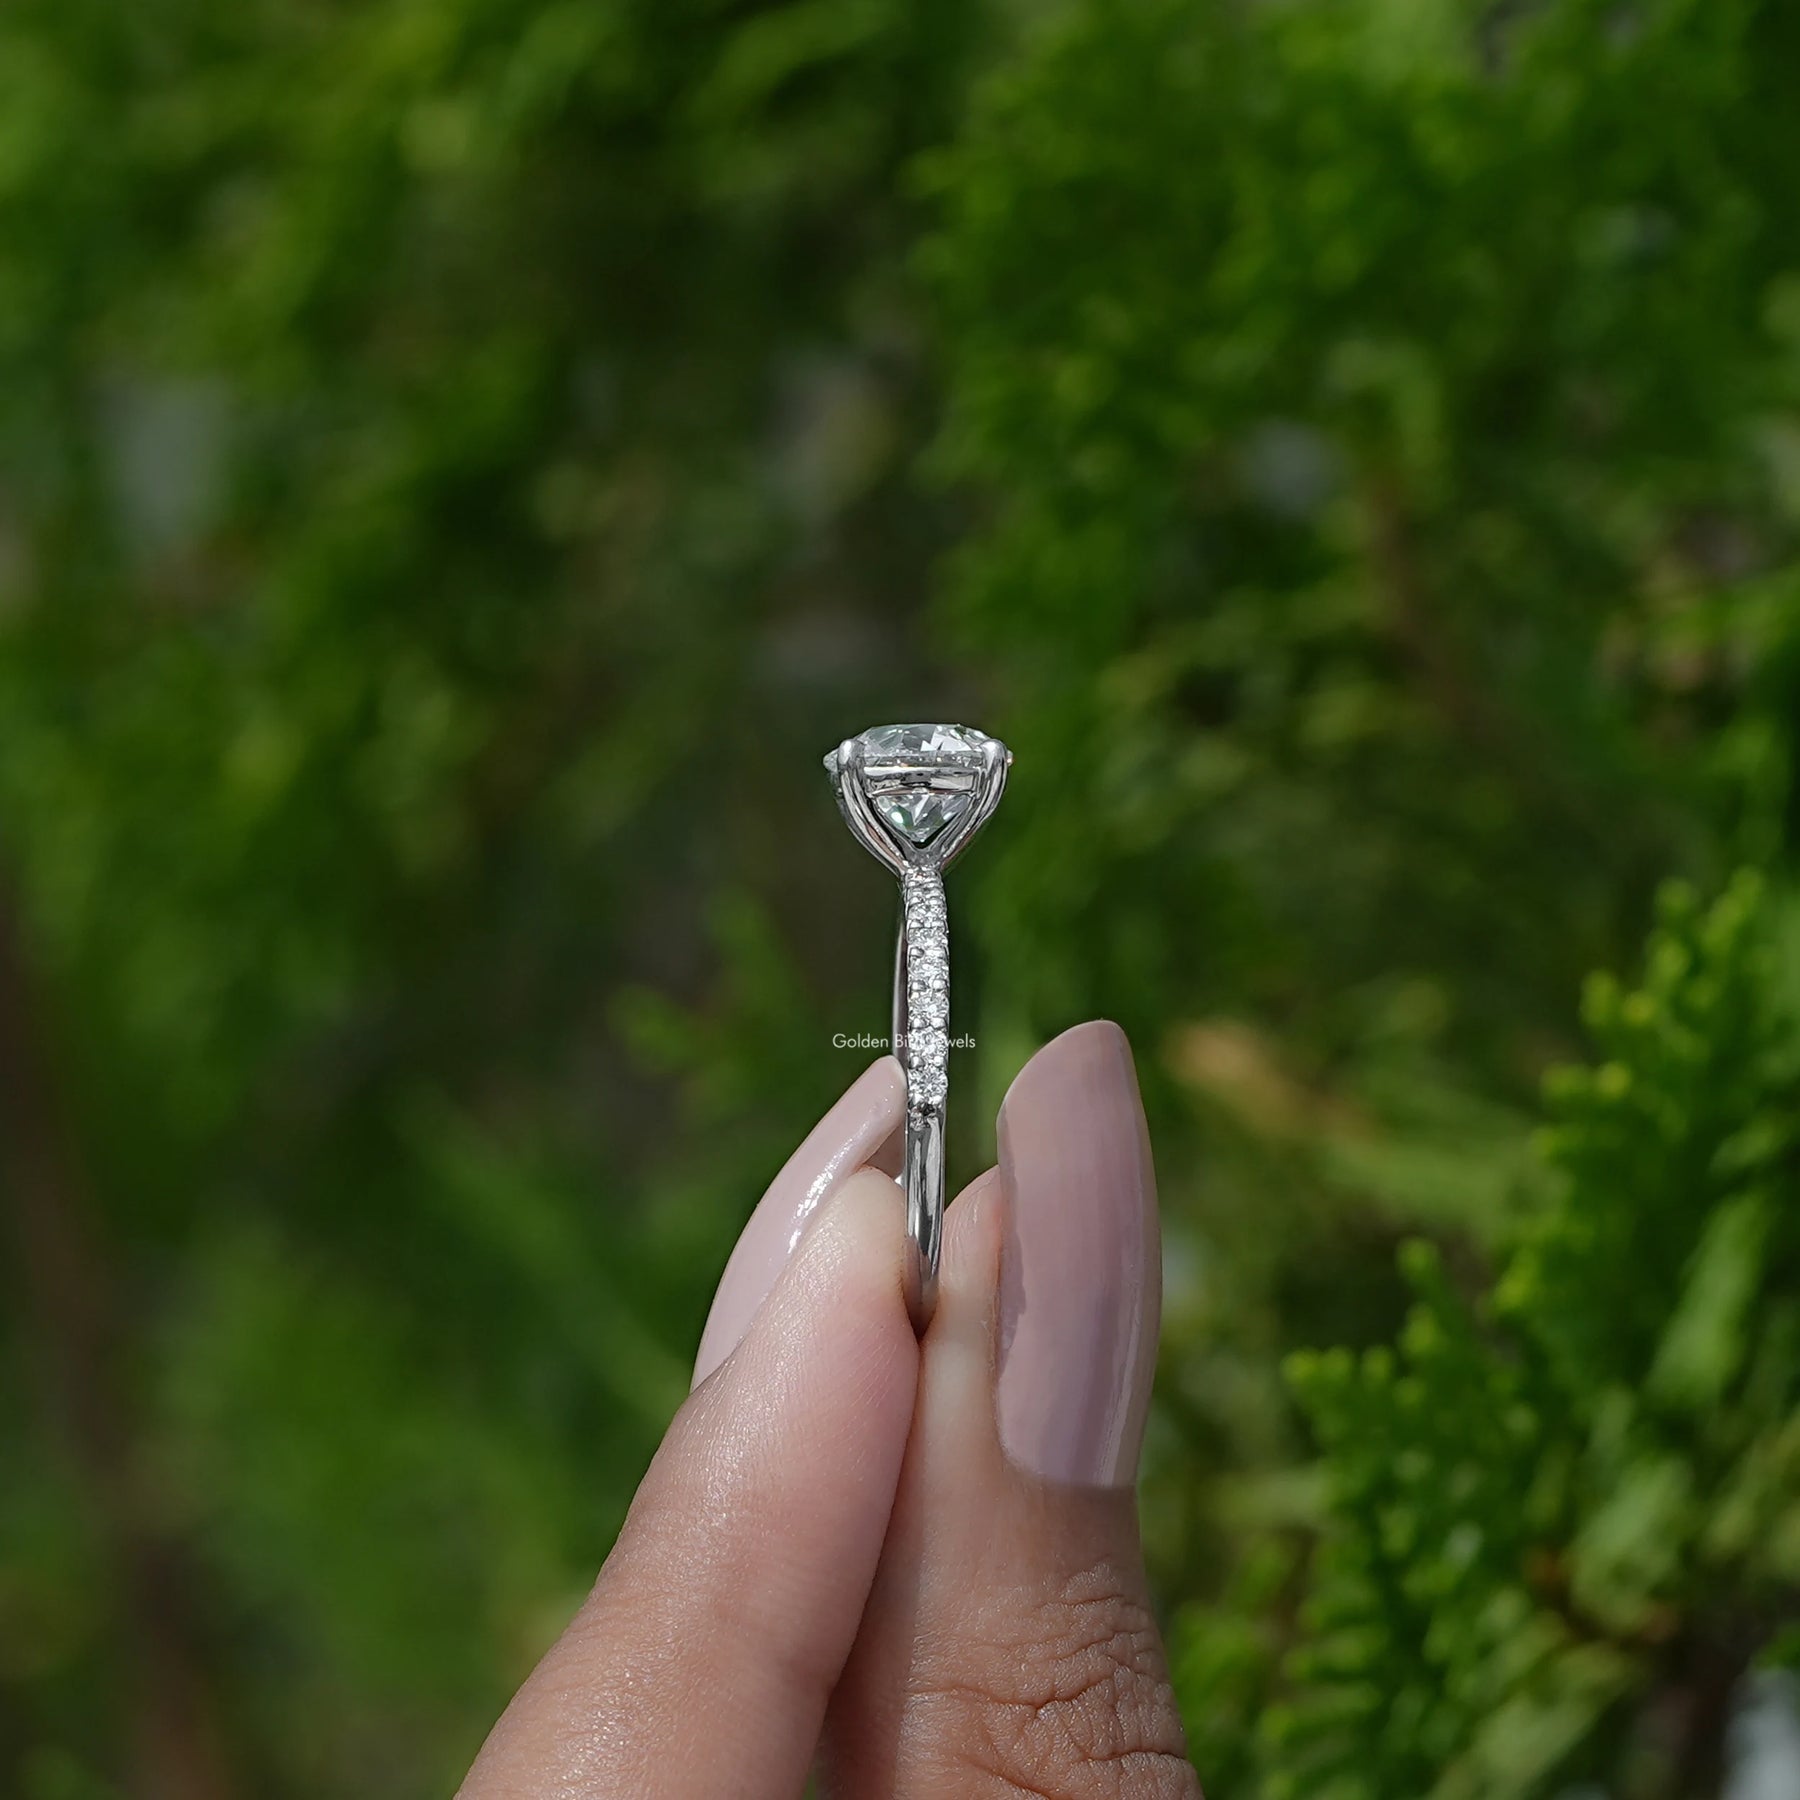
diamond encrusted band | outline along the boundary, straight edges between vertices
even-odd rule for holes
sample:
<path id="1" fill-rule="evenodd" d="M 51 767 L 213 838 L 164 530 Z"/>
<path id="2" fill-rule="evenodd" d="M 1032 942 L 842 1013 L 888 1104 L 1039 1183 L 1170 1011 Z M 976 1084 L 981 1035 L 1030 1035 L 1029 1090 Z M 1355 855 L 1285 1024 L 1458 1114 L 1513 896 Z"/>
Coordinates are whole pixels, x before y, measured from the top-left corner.
<path id="1" fill-rule="evenodd" d="M 904 1018 L 896 1020 L 895 1040 L 903 1043 L 910 1107 L 941 1106 L 947 1097 L 948 1055 L 948 944 L 946 907 L 942 881 L 935 869 L 908 868 L 902 884 L 902 939 L 906 968 Z"/>
<path id="2" fill-rule="evenodd" d="M 948 1085 L 949 1011 L 948 923 L 942 872 L 992 813 L 1004 788 L 1012 754 L 997 740 L 970 728 L 951 725 L 879 726 L 845 741 L 824 759 L 845 818 L 857 840 L 900 878 L 902 905 L 893 997 L 893 1045 L 908 1078 L 903 1175 L 908 1215 L 907 1301 L 916 1328 L 922 1334 L 935 1308 L 944 1203 L 944 1116 Z"/>

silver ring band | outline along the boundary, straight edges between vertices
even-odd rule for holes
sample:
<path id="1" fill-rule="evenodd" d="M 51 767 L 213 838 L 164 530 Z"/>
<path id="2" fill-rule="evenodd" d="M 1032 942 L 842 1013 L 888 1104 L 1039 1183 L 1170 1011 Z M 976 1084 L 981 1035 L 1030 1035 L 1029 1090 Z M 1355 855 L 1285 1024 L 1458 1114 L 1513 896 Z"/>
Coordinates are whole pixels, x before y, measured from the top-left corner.
<path id="1" fill-rule="evenodd" d="M 922 1334 L 935 1311 L 945 1200 L 944 1141 L 949 1039 L 948 920 L 941 873 L 992 814 L 1004 788 L 1012 754 L 997 740 L 962 726 L 877 727 L 845 741 L 825 759 L 843 815 L 856 839 L 900 879 L 902 907 L 896 950 L 891 1042 L 908 1078 L 902 1179 L 907 1201 L 906 1301 L 916 1330 Z"/>

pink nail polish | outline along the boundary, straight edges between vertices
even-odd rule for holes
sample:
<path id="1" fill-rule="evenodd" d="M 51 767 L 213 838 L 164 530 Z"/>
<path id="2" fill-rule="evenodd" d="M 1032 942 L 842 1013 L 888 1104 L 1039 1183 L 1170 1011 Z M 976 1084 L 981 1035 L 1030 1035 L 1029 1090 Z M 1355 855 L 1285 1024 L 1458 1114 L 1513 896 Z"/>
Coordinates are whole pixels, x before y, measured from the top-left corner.
<path id="1" fill-rule="evenodd" d="M 1149 1403 L 1160 1320 L 1160 1240 L 1152 1159 L 1129 1044 L 1116 1024 L 1093 1021 L 1062 1034 L 1033 1057 L 1009 1089 L 998 1118 L 999 1164 L 1006 1204 L 1000 1287 L 1000 1341 L 996 1404 L 1001 1441 L 1013 1461 L 1048 1480 L 1090 1486 L 1128 1486 L 1134 1482 Z"/>
<path id="2" fill-rule="evenodd" d="M 718 1285 L 697 1355 L 693 1383 L 696 1387 L 735 1350 L 816 1212 L 845 1179 L 872 1161 L 901 1125 L 905 1104 L 905 1076 L 895 1058 L 883 1057 L 868 1068 L 811 1131 L 768 1188 L 740 1235 Z"/>

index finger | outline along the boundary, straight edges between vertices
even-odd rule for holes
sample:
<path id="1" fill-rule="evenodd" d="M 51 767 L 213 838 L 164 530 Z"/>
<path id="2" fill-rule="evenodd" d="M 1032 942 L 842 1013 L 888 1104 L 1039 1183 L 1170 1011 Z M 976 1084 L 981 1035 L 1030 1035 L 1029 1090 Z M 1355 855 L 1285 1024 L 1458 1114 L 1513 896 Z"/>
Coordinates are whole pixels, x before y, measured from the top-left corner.
<path id="1" fill-rule="evenodd" d="M 707 1358 L 723 1357 L 673 1421 L 589 1600 L 508 1707 L 461 1789 L 462 1800 L 794 1800 L 811 1760 L 829 1694 L 852 1642 L 880 1553 L 913 1407 L 919 1351 L 901 1296 L 901 1201 L 893 1182 L 878 1172 L 848 1173 L 833 1146 L 841 1132 L 862 1133 L 871 1150 L 898 1123 L 904 1077 L 892 1062 L 876 1065 L 807 1144 L 827 1151 L 820 1192 L 811 1180 L 777 1183 L 745 1232 L 757 1256 L 734 1258 L 734 1283 L 761 1261 L 759 1243 L 772 1234 L 785 1245 L 799 1234 L 745 1333 L 716 1313 Z"/>

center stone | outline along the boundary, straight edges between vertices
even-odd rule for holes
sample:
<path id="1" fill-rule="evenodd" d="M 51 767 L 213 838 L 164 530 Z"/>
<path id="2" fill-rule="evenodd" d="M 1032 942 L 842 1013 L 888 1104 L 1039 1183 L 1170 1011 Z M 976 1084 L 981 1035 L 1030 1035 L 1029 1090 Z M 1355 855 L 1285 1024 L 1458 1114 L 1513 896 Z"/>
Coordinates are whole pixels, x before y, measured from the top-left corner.
<path id="1" fill-rule="evenodd" d="M 946 724 L 902 724 L 872 728 L 860 734 L 865 787 L 875 808 L 895 830 L 919 846 L 927 844 L 968 809 L 980 784 L 987 735 L 970 727 Z M 828 768 L 836 772 L 836 751 L 825 759 Z"/>

